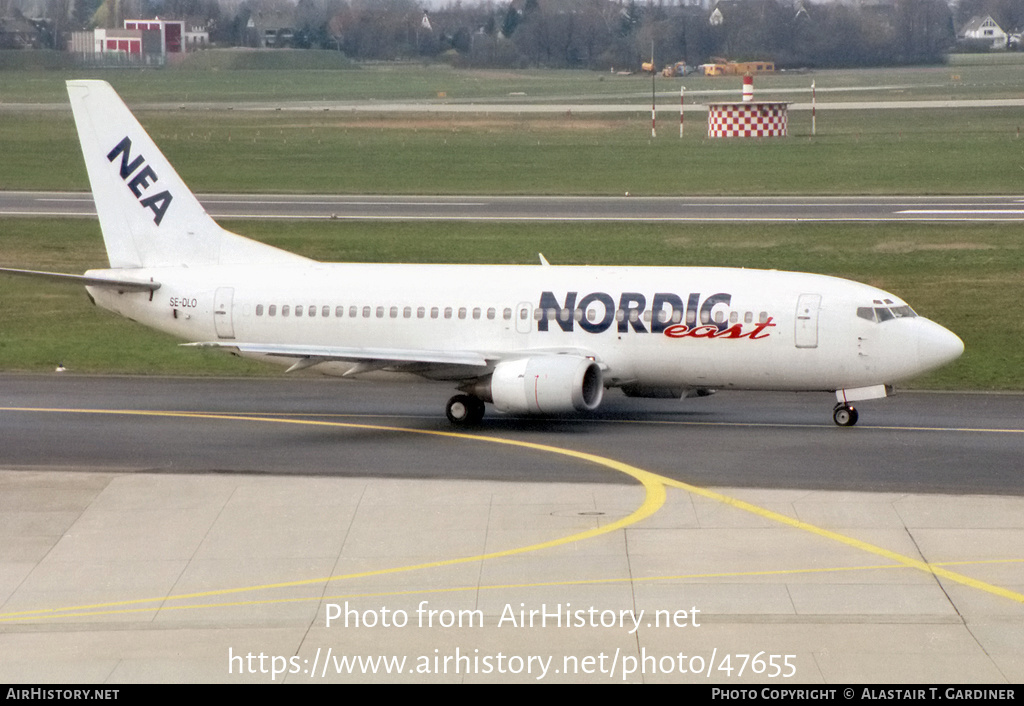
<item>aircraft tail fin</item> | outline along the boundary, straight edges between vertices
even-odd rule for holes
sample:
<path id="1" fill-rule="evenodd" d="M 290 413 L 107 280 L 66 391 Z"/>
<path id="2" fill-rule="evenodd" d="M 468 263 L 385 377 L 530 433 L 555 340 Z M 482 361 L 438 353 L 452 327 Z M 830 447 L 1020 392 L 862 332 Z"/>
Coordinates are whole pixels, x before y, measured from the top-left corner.
<path id="1" fill-rule="evenodd" d="M 99 80 L 76 80 L 66 82 L 76 126 L 111 267 L 118 268 L 288 262 L 306 261 L 302 257 L 231 233 L 214 222 L 110 85 Z"/>

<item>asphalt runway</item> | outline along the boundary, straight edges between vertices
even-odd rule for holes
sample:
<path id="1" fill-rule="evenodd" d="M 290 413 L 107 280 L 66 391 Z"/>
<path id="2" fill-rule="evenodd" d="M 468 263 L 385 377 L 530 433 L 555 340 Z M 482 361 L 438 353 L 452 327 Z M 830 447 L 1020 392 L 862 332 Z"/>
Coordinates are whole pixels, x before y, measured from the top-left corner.
<path id="1" fill-rule="evenodd" d="M 830 421 L 830 394 L 729 393 L 689 401 L 631 400 L 611 394 L 598 414 L 550 421 L 490 415 L 474 433 L 452 433 L 442 412 L 447 386 L 422 383 L 375 384 L 308 377 L 228 380 L 71 376 L 0 376 L 0 681 L 8 683 L 297 682 L 511 682 L 758 684 L 785 687 L 797 683 L 1019 683 L 1024 677 L 1024 487 L 1019 470 L 1024 443 L 1020 395 L 909 394 L 863 404 L 858 427 L 837 428 Z"/>
<path id="2" fill-rule="evenodd" d="M 909 393 L 860 404 L 861 422 L 853 430 L 839 429 L 831 422 L 832 394 L 727 392 L 683 401 L 630 399 L 611 391 L 597 414 L 561 419 L 516 418 L 490 411 L 478 432 L 601 454 L 698 485 L 935 493 L 986 493 L 1024 496 L 1024 421 L 1021 395 Z M 437 455 L 425 453 L 421 439 L 371 430 L 283 428 L 252 422 L 100 415 L 83 413 L 1 411 L 0 466 L 27 467 L 361 476 L 369 470 L 403 478 L 448 478 L 517 481 L 624 481 L 594 476 L 591 470 L 518 462 L 516 453 L 501 463 L 481 465 L 473 448 Z M 319 378 L 241 380 L 54 376 L 5 376 L 0 384 L 4 409 L 171 411 L 379 424 L 435 431 L 452 431 L 442 409 L 453 390 L 444 384 L 354 381 Z"/>
<path id="3" fill-rule="evenodd" d="M 206 209 L 214 218 L 377 220 L 523 221 L 542 222 L 597 221 L 686 222 L 965 222 L 1024 221 L 1024 197 L 1017 195 L 968 196 L 758 197 L 638 197 L 424 196 L 240 195 L 206 194 L 198 196 Z M 51 217 L 96 217 L 90 193 L 0 191 L 0 216 Z"/>

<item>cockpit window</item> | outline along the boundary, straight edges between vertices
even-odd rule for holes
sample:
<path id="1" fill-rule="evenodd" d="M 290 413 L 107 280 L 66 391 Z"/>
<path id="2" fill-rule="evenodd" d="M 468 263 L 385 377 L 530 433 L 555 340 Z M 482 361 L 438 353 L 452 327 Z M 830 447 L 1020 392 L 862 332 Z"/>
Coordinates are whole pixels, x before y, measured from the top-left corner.
<path id="1" fill-rule="evenodd" d="M 918 316 L 909 305 L 895 305 L 891 300 L 887 299 L 883 302 L 879 300 L 874 301 L 875 306 L 871 307 L 858 307 L 857 312 L 857 316 L 866 320 L 879 323 L 898 318 L 912 318 Z"/>

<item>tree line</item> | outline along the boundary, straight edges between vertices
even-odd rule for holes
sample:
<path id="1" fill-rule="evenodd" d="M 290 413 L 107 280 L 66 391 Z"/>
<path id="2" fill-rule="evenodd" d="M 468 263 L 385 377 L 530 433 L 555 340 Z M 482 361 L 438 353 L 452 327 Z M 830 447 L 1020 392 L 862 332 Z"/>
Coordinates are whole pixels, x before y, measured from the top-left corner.
<path id="1" fill-rule="evenodd" d="M 261 29 L 272 17 L 280 28 L 275 46 L 336 50 L 355 60 L 443 60 L 464 67 L 511 68 L 536 67 L 635 70 L 653 54 L 658 65 L 683 61 L 692 66 L 718 58 L 773 61 L 780 67 L 844 67 L 936 63 L 955 45 L 955 29 L 976 14 L 990 14 L 1006 29 L 1024 26 L 1024 0 L 960 0 L 954 12 L 943 0 L 886 0 L 857 4 L 800 0 L 719 0 L 709 8 L 656 0 L 564 0 L 458 1 L 428 12 L 414 0 L 243 0 L 230 8 L 223 0 L 115 0 L 125 16 L 185 19 L 191 24 L 208 26 L 213 43 L 223 46 L 259 46 Z M 49 0 L 49 7 L 68 9 L 60 27 L 83 27 L 94 21 L 112 0 Z"/>

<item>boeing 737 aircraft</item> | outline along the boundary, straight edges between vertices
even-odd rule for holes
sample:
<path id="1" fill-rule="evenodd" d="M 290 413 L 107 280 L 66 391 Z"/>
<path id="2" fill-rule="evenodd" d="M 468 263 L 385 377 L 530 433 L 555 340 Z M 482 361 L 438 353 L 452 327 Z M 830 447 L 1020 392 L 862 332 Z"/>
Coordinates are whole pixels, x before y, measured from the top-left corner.
<path id="1" fill-rule="evenodd" d="M 7 273 L 59 278 L 83 283 L 95 304 L 201 347 L 221 347 L 245 356 L 286 363 L 289 371 L 313 367 L 330 374 L 408 373 L 451 384 L 460 391 L 447 402 L 447 416 L 456 426 L 478 423 L 488 402 L 503 412 L 546 415 L 598 409 L 606 388 L 618 387 L 629 396 L 679 398 L 719 390 L 835 391 L 835 424 L 852 426 L 858 415 L 851 402 L 885 396 L 890 385 L 956 360 L 964 349 L 959 337 L 917 314 L 901 299 L 875 287 L 827 276 L 790 272 L 698 267 L 603 267 L 532 265 L 323 264 L 222 230 L 210 217 L 118 96 L 105 81 L 68 81 L 70 99 L 110 265 L 78 276 L 7 269 Z"/>

